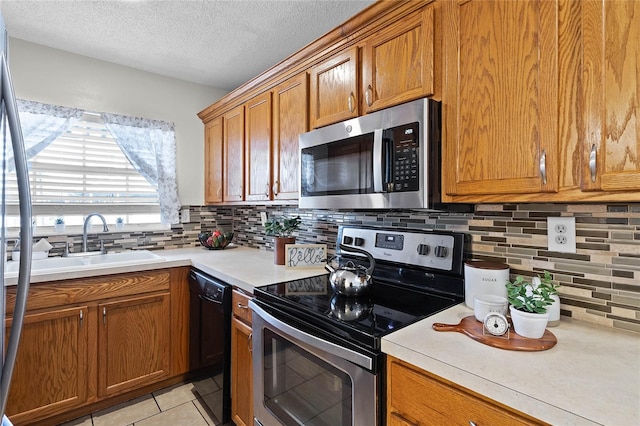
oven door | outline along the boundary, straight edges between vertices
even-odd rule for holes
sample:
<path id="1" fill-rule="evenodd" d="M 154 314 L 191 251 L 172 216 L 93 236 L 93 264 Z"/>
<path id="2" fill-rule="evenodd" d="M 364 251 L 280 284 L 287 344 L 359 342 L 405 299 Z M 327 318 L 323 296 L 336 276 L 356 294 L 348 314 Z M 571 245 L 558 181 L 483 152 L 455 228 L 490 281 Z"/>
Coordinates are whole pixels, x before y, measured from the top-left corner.
<path id="1" fill-rule="evenodd" d="M 256 426 L 303 425 L 368 426 L 379 424 L 379 408 L 378 393 L 380 385 L 380 374 L 375 374 L 377 361 L 375 357 L 349 349 L 288 324 L 276 311 L 253 299 L 249 304 L 253 311 L 253 342 L 254 422 Z"/>

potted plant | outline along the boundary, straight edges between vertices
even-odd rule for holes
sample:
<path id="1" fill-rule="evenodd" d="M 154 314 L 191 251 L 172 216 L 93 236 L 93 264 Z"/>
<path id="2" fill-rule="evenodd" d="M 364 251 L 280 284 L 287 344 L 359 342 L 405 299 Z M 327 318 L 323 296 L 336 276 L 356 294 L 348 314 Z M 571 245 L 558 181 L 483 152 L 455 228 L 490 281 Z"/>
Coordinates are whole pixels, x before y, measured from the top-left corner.
<path id="1" fill-rule="evenodd" d="M 544 271 L 544 278 L 537 276 L 532 278 L 530 282 L 525 280 L 522 276 L 517 276 L 514 282 L 507 282 L 506 285 L 511 317 L 514 327 L 515 332 L 523 337 L 532 338 L 542 338 L 547 325 L 549 317 L 548 307 L 554 303 L 554 298 L 550 297 L 557 293 L 557 286 L 552 282 L 551 275 L 548 271 Z"/>
<path id="2" fill-rule="evenodd" d="M 124 228 L 124 221 L 122 217 L 117 217 L 116 220 L 116 229 L 120 230 Z"/>
<path id="3" fill-rule="evenodd" d="M 55 231 L 58 232 L 63 232 L 65 228 L 65 223 L 63 218 L 61 217 L 57 217 L 55 220 L 54 225 Z"/>
<path id="4" fill-rule="evenodd" d="M 286 244 L 295 244 L 295 237 L 292 237 L 292 233 L 297 230 L 298 230 L 302 222 L 300 216 L 292 218 L 280 218 L 280 219 L 272 217 L 265 222 L 265 231 L 266 235 L 274 237 L 274 260 L 276 265 L 285 265 L 285 248 Z"/>

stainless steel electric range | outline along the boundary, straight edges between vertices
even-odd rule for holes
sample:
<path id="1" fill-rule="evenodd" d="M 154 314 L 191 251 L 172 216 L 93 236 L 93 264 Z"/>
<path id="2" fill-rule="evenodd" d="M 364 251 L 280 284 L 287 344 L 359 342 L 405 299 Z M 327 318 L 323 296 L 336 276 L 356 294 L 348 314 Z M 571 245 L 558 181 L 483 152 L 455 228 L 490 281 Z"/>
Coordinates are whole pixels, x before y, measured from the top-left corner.
<path id="1" fill-rule="evenodd" d="M 338 243 L 362 249 L 370 253 L 375 259 L 372 281 L 363 295 L 351 298 L 334 293 L 327 274 L 258 288 L 254 290 L 255 298 L 250 304 L 253 311 L 253 331 L 254 407 L 255 425 L 383 425 L 384 405 L 383 397 L 384 357 L 380 350 L 383 336 L 464 301 L 463 263 L 468 242 L 464 233 L 381 227 L 341 226 L 338 233 Z M 339 253 L 340 261 L 366 265 L 366 257 L 356 254 Z"/>

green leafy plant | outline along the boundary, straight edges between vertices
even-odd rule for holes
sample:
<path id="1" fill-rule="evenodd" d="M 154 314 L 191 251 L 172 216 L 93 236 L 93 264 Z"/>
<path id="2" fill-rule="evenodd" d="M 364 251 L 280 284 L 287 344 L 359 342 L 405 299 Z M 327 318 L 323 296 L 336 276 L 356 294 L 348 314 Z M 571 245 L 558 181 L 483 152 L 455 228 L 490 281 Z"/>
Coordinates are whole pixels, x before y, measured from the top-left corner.
<path id="1" fill-rule="evenodd" d="M 527 281 L 521 276 L 517 276 L 514 282 L 507 282 L 506 285 L 509 303 L 516 309 L 524 312 L 537 313 L 545 313 L 547 309 L 554 301 L 550 296 L 557 293 L 557 285 L 552 282 L 551 275 L 548 271 L 544 271 L 544 278 L 537 276 L 532 278 L 531 281 Z"/>
<path id="2" fill-rule="evenodd" d="M 265 223 L 265 231 L 266 235 L 270 236 L 281 237 L 290 237 L 293 232 L 299 229 L 302 222 L 300 216 L 292 218 L 280 218 L 280 219 L 272 217 L 268 219 Z"/>
<path id="3" fill-rule="evenodd" d="M 57 217 L 55 220 L 55 224 L 60 225 L 65 223 L 63 218 L 61 217 Z"/>
<path id="4" fill-rule="evenodd" d="M 122 217 L 117 217 L 116 219 L 116 223 L 120 223 L 120 224 L 124 223 L 124 221 Z"/>

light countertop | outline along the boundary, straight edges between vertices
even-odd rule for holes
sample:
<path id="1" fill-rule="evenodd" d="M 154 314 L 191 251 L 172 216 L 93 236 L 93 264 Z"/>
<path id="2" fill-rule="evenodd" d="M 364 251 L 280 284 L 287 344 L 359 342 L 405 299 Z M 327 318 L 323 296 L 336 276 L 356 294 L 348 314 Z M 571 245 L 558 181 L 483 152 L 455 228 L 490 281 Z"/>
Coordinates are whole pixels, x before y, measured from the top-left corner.
<path id="1" fill-rule="evenodd" d="M 89 277 L 184 266 L 193 266 L 221 280 L 251 293 L 255 287 L 293 280 L 322 274 L 327 272 L 322 268 L 288 268 L 274 264 L 274 256 L 273 252 L 238 246 L 232 246 L 224 250 L 209 250 L 199 247 L 153 251 L 165 260 L 161 262 L 149 262 L 144 260 L 124 264 L 96 265 L 89 267 L 72 267 L 55 270 L 36 270 L 31 273 L 31 283 L 64 280 Z M 5 285 L 15 285 L 17 281 L 17 273 L 5 275 Z"/>
<path id="2" fill-rule="evenodd" d="M 457 324 L 462 318 L 474 314 L 472 310 L 461 304 L 388 335 L 382 342 L 382 351 L 534 417 L 555 425 L 592 425 L 596 424 L 628 426 L 640 424 L 640 335 L 562 317 L 559 327 L 548 328 L 558 339 L 557 345 L 547 351 L 527 352 L 503 350 L 482 344 L 461 333 L 434 331 L 431 326 L 435 322 Z"/>

